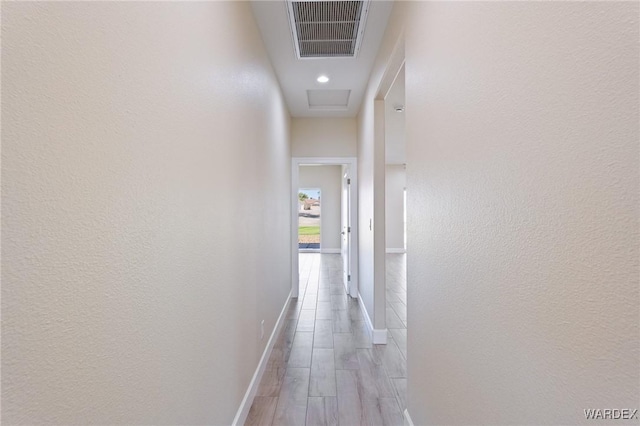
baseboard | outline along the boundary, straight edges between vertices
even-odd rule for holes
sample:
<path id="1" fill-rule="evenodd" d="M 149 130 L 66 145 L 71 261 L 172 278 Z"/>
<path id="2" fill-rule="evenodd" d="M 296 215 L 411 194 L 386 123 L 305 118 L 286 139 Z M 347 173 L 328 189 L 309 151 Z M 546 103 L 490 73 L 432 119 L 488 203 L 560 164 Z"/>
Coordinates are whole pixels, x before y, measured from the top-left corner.
<path id="1" fill-rule="evenodd" d="M 372 342 L 375 344 L 387 344 L 388 332 L 389 331 L 385 328 L 386 329 L 373 329 L 372 332 Z"/>
<path id="2" fill-rule="evenodd" d="M 367 327 L 372 339 L 373 344 L 387 344 L 387 338 L 388 334 L 387 329 L 374 329 L 372 322 L 362 298 L 361 294 L 359 294 L 358 301 L 364 316 Z"/>
<path id="3" fill-rule="evenodd" d="M 406 253 L 406 249 L 402 248 L 387 248 L 386 251 L 386 253 L 402 253 L 402 254 Z"/>
<path id="4" fill-rule="evenodd" d="M 251 381 L 234 419 L 232 425 L 235 426 L 241 426 L 245 424 L 248 415 L 252 404 L 272 351 L 274 345 L 277 339 L 285 321 L 284 321 L 292 296 L 290 292 L 289 294 L 267 344 Z"/>
<path id="5" fill-rule="evenodd" d="M 329 248 L 327 249 L 299 249 L 298 251 L 301 253 L 315 253 L 334 254 L 339 254 L 341 253 L 341 249 Z"/>
<path id="6" fill-rule="evenodd" d="M 409 414 L 408 409 L 405 409 L 403 415 L 404 413 L 404 426 L 414 426 L 414 424 Z"/>
<path id="7" fill-rule="evenodd" d="M 321 249 L 320 251 L 321 253 L 334 254 L 339 254 L 341 253 L 341 249 L 337 248 L 327 248 L 325 249 Z"/>

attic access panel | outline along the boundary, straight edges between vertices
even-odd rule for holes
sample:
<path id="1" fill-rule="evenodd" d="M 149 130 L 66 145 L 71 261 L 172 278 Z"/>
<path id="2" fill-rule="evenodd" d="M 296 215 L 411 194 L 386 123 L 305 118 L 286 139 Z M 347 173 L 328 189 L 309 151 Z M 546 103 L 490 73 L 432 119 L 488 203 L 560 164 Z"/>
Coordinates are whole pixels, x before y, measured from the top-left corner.
<path id="1" fill-rule="evenodd" d="M 287 7 L 296 54 L 299 59 L 307 58 L 356 57 L 360 47 L 365 26 L 369 5 L 369 0 L 359 1 L 297 1 L 287 0 Z"/>
<path id="2" fill-rule="evenodd" d="M 308 105 L 309 109 L 322 110 L 347 110 L 349 99 L 351 91 L 349 90 L 307 90 Z"/>

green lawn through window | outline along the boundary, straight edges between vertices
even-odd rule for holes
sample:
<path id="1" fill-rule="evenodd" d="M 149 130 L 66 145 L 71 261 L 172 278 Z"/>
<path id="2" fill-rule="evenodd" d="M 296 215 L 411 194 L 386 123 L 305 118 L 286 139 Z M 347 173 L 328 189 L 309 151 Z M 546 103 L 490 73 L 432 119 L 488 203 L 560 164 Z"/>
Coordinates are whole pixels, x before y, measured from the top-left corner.
<path id="1" fill-rule="evenodd" d="M 320 235 L 320 226 L 300 226 L 299 229 L 299 235 Z"/>

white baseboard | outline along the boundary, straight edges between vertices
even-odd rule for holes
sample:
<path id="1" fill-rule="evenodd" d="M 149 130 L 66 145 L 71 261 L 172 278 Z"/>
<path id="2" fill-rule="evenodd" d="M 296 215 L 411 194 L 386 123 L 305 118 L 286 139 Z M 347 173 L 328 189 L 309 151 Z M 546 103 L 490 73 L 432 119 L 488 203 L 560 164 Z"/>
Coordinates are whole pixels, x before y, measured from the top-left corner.
<path id="1" fill-rule="evenodd" d="M 341 253 L 341 249 L 337 248 L 327 248 L 325 249 L 321 249 L 320 251 L 321 253 L 334 254 L 339 254 Z"/>
<path id="2" fill-rule="evenodd" d="M 403 415 L 404 413 L 404 426 L 414 426 L 414 424 L 409 414 L 408 409 L 405 409 Z"/>
<path id="3" fill-rule="evenodd" d="M 387 344 L 388 331 L 385 327 L 385 329 L 373 329 L 372 332 L 372 342 L 375 344 Z"/>
<path id="4" fill-rule="evenodd" d="M 292 296 L 290 292 L 284 305 L 271 335 L 260 360 L 255 372 L 231 426 L 241 426 L 245 424 L 248 415 L 252 404 L 272 351 L 274 345 L 282 328 Z"/>
<path id="5" fill-rule="evenodd" d="M 386 251 L 386 253 L 406 253 L 406 249 L 402 248 L 387 248 Z"/>
<path id="6" fill-rule="evenodd" d="M 387 338 L 388 334 L 387 329 L 374 329 L 372 322 L 365 305 L 364 304 L 362 296 L 359 294 L 358 300 L 364 316 L 366 324 L 374 344 L 387 344 Z"/>

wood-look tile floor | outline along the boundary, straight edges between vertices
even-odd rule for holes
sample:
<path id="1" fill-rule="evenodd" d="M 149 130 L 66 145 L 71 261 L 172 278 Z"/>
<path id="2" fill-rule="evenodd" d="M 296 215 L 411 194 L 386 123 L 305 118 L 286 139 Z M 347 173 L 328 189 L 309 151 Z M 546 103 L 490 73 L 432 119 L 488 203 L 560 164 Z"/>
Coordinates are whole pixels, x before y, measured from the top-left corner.
<path id="1" fill-rule="evenodd" d="M 245 425 L 303 426 L 330 425 L 351 426 L 402 425 L 406 396 L 406 263 L 405 254 L 387 254 L 387 322 L 389 333 L 387 345 L 373 345 L 357 300 L 347 296 L 342 281 L 342 260 L 339 254 L 300 253 L 300 298 L 292 300 L 282 331 L 277 340 Z"/>

